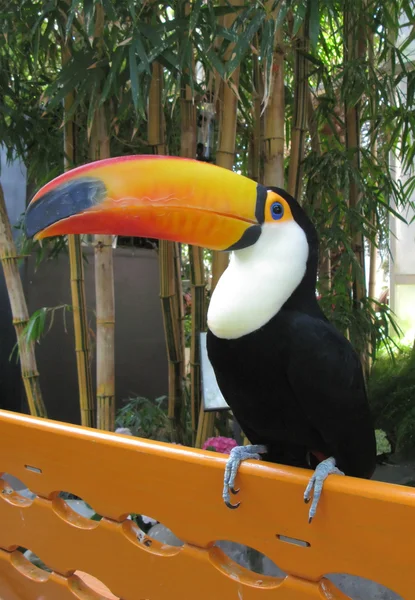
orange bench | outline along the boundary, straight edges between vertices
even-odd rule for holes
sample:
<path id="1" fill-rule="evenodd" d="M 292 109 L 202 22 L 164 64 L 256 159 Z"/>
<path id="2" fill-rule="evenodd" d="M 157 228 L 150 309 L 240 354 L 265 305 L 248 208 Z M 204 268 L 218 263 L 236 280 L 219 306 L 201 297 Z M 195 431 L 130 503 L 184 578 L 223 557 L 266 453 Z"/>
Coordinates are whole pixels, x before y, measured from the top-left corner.
<path id="1" fill-rule="evenodd" d="M 347 573 L 376 581 L 396 592 L 405 600 L 415 599 L 415 491 L 405 487 L 341 477 L 330 477 L 326 484 L 315 521 L 308 525 L 308 508 L 301 499 L 310 472 L 252 461 L 243 464 L 238 477 L 240 509 L 231 511 L 224 506 L 221 496 L 225 457 L 214 453 L 113 434 L 8 412 L 0 410 L 0 441 L 1 471 L 14 475 L 37 496 L 31 501 L 12 489 L 4 479 L 0 479 L 0 600 L 104 600 L 118 598 L 125 600 L 324 600 L 339 600 L 347 598 L 325 575 L 333 573 Z M 239 566 L 213 544 L 218 540 L 230 540 L 256 549 L 266 555 L 288 575 L 280 578 L 258 575 Z M 149 515 L 167 526 L 185 544 L 180 547 L 169 546 L 144 535 L 127 516 L 132 513 Z M 103 518 L 98 522 L 79 515 L 57 494 L 61 491 L 72 492 L 83 499 Z M 18 548 L 31 549 L 52 571 L 41 570 L 26 559 Z M 293 540 L 302 540 L 307 545 L 297 545 Z"/>

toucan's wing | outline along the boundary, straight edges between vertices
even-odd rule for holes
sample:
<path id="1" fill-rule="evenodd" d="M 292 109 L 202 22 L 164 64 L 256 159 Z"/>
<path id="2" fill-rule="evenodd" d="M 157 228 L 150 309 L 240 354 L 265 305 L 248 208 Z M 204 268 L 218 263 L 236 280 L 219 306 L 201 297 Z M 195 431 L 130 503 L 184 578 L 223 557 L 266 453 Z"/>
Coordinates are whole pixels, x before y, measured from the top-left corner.
<path id="1" fill-rule="evenodd" d="M 376 460 L 376 444 L 373 423 L 367 399 L 362 369 L 359 358 L 349 342 L 328 321 L 301 313 L 294 313 L 290 319 L 290 348 L 287 354 L 287 375 L 294 393 L 301 408 L 313 428 L 318 431 L 337 462 L 338 467 L 348 475 L 359 477 L 371 477 L 375 468 Z"/>

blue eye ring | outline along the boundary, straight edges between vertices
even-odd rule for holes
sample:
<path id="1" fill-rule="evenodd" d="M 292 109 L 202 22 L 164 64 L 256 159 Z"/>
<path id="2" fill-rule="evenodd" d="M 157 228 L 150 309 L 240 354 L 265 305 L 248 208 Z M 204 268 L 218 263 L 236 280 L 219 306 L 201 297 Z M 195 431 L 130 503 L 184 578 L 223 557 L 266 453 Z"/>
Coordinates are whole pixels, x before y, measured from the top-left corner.
<path id="1" fill-rule="evenodd" d="M 274 220 L 279 220 L 283 217 L 284 213 L 284 207 L 282 203 L 280 202 L 273 202 L 270 208 L 271 215 Z"/>

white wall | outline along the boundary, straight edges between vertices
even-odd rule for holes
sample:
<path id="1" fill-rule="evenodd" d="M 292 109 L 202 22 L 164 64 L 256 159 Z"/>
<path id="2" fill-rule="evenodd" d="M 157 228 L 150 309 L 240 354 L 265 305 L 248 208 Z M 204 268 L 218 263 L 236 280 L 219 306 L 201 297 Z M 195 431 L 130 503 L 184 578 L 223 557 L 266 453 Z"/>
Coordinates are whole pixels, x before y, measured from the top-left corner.
<path id="1" fill-rule="evenodd" d="M 415 212 L 412 206 L 404 209 L 394 206 L 395 210 L 404 217 L 408 224 L 391 215 L 390 220 L 390 227 L 391 231 L 390 242 L 391 254 L 392 252 L 390 271 L 390 304 L 392 309 L 396 314 L 399 324 L 405 335 L 405 341 L 412 342 L 415 337 Z M 391 168 L 397 181 L 404 183 L 415 174 L 413 166 L 404 172 L 402 166 L 396 156 L 391 156 Z M 405 94 L 406 90 L 406 83 L 404 79 L 399 86 L 400 93 Z M 415 193 L 412 193 L 411 200 L 415 206 Z M 412 50 L 415 59 L 415 48 L 412 44 Z"/>
<path id="2" fill-rule="evenodd" d="M 18 159 L 8 163 L 6 159 L 6 153 L 3 147 L 0 146 L 0 179 L 3 189 L 7 209 L 10 221 L 12 225 L 16 224 L 21 214 L 25 211 L 26 205 L 26 197 L 27 171 L 25 165 Z"/>

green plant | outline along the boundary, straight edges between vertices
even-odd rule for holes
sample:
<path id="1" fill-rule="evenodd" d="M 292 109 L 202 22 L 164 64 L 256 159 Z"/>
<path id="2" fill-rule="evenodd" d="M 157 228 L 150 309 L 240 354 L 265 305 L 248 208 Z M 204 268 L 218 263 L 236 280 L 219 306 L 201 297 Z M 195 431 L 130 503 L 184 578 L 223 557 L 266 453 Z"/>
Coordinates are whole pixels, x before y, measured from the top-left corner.
<path id="1" fill-rule="evenodd" d="M 406 456 L 415 454 L 415 348 L 399 346 L 392 356 L 384 351 L 379 355 L 373 366 L 368 382 L 368 392 L 370 404 L 374 415 L 376 427 L 384 430 L 392 446 L 392 450 Z"/>
<path id="2" fill-rule="evenodd" d="M 158 440 L 159 441 L 172 442 L 172 436 L 170 420 L 167 415 L 167 396 L 162 396 L 152 400 L 139 396 L 130 398 L 125 401 L 125 405 L 118 411 L 116 418 L 116 427 L 128 427 L 134 436 Z"/>

